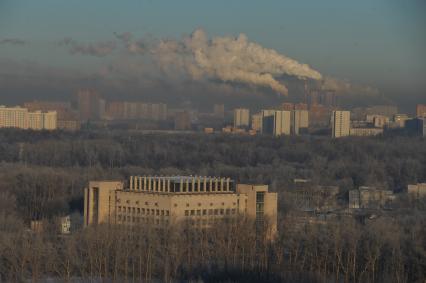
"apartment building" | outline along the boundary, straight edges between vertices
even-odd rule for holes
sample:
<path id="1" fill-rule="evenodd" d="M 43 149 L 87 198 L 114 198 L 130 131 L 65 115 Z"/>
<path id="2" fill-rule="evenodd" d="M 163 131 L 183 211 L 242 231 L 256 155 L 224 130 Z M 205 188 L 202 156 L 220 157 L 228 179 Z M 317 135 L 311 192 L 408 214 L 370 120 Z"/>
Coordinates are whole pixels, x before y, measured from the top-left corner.
<path id="1" fill-rule="evenodd" d="M 57 127 L 57 112 L 55 111 L 42 112 L 42 111 L 29 112 L 27 108 L 16 107 L 12 107 L 0 106 L 0 128 L 18 128 L 23 129 L 44 130 L 55 130 Z"/>
<path id="2" fill-rule="evenodd" d="M 249 127 L 250 117 L 249 113 L 249 109 L 241 108 L 236 108 L 238 109 L 234 109 L 234 128 L 245 127 Z"/>
<path id="3" fill-rule="evenodd" d="M 350 134 L 350 111 L 334 111 L 333 110 L 331 119 L 332 129 L 332 137 L 335 138 L 343 137 L 351 135 Z"/>
<path id="4" fill-rule="evenodd" d="M 262 110 L 262 134 L 268 134 L 276 136 L 286 135 L 290 135 L 291 125 L 291 111 L 271 110 Z"/>

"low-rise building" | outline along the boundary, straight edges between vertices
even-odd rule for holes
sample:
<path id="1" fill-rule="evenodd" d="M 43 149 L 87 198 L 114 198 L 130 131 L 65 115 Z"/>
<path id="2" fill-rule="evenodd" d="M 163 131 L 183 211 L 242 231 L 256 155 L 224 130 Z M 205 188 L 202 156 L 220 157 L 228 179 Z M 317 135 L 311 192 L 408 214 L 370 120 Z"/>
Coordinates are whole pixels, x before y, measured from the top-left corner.
<path id="1" fill-rule="evenodd" d="M 369 187 L 363 186 L 358 189 L 349 191 L 349 209 L 378 209 L 389 208 L 391 204 L 395 197 L 392 191 L 381 189 L 374 187 Z"/>
<path id="2" fill-rule="evenodd" d="M 339 188 L 336 186 L 321 186 L 313 185 L 309 182 L 304 183 L 306 184 L 300 185 L 296 185 L 295 188 L 289 191 L 289 196 L 290 194 L 292 204 L 294 205 L 296 209 L 303 211 L 314 211 L 327 212 L 332 211 L 337 209 L 337 195 L 339 192 Z"/>
<path id="3" fill-rule="evenodd" d="M 419 184 L 412 185 L 408 185 L 407 189 L 408 195 L 416 199 L 420 199 L 421 198 L 426 197 L 426 183 L 417 183 Z"/>
<path id="4" fill-rule="evenodd" d="M 147 176 L 131 176 L 128 188 L 123 181 L 91 181 L 85 190 L 84 199 L 84 226 L 94 225 L 104 223 L 123 225 L 168 225 L 188 221 L 198 228 L 207 227 L 225 218 L 234 218 L 238 216 L 245 216 L 254 219 L 259 223 L 267 222 L 271 233 L 276 234 L 277 216 L 277 194 L 268 191 L 268 185 L 237 184 L 229 178 L 190 176 L 156 177 Z"/>
<path id="5" fill-rule="evenodd" d="M 374 136 L 383 134 L 383 128 L 372 128 L 365 127 L 361 128 L 351 128 L 350 131 L 350 136 Z"/>

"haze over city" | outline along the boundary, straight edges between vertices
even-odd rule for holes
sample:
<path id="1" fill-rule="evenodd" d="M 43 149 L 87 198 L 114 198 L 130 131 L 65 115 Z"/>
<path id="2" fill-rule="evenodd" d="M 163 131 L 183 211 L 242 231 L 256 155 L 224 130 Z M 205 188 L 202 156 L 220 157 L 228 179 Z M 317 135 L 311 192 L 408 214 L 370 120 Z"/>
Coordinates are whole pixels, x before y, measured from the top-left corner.
<path id="1" fill-rule="evenodd" d="M 119 1 L 46 0 L 42 1 L 0 0 L 0 282 L 222 282 L 267 283 L 348 282 L 426 283 L 426 2 L 422 0 L 340 1 L 336 0 L 256 1 L 141 0 Z"/>
<path id="2" fill-rule="evenodd" d="M 424 13 L 426 9 L 424 1 L 359 1 L 348 3 L 337 1 L 300 1 L 260 3 L 255 1 L 211 2 L 186 1 L 173 3 L 149 1 L 116 2 L 56 1 L 30 2 L 2 1 L 0 12 L 0 61 L 1 97 L 9 103 L 21 103 L 30 96 L 39 99 L 45 98 L 63 100 L 82 87 L 97 87 L 109 96 L 138 97 L 161 101 L 170 100 L 180 102 L 193 99 L 198 105 L 215 99 L 235 101 L 234 96 L 242 95 L 249 105 L 276 102 L 276 95 L 286 93 L 284 86 L 290 89 L 290 97 L 301 92 L 294 84 L 285 83 L 287 77 L 330 81 L 336 85 L 335 80 L 340 81 L 341 91 L 364 100 L 380 94 L 380 100 L 388 99 L 407 109 L 424 96 L 424 84 L 426 36 L 422 28 L 425 24 Z M 279 58 L 295 60 L 290 62 L 279 62 Z M 223 61 L 216 59 L 222 55 Z"/>

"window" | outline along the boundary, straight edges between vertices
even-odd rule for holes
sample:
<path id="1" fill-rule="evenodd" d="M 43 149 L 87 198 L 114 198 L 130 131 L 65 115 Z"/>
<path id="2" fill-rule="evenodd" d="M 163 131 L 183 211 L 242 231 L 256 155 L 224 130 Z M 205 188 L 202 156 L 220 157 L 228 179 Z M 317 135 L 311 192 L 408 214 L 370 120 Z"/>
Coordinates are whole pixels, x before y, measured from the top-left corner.
<path id="1" fill-rule="evenodd" d="M 135 213 L 136 211 L 135 207 L 132 208 L 132 213 Z"/>
<path id="2" fill-rule="evenodd" d="M 213 215 L 213 210 L 211 209 L 208 210 L 208 215 Z"/>
<path id="3" fill-rule="evenodd" d="M 219 214 L 219 210 L 218 209 L 214 209 L 214 215 L 218 215 Z"/>
<path id="4" fill-rule="evenodd" d="M 143 216 L 145 213 L 145 209 L 143 208 L 141 209 Z"/>
<path id="5" fill-rule="evenodd" d="M 191 216 L 195 215 L 195 210 L 191 210 Z"/>
<path id="6" fill-rule="evenodd" d="M 225 211 L 226 215 L 230 215 L 230 210 L 228 207 Z"/>
<path id="7" fill-rule="evenodd" d="M 201 214 L 201 210 L 197 210 L 197 215 L 200 216 Z"/>
<path id="8" fill-rule="evenodd" d="M 189 216 L 189 210 L 185 210 L 185 216 Z"/>
<path id="9" fill-rule="evenodd" d="M 223 215 L 224 213 L 224 209 L 220 209 L 220 215 Z"/>
<path id="10" fill-rule="evenodd" d="M 121 212 L 121 206 L 118 206 L 118 212 Z"/>
<path id="11" fill-rule="evenodd" d="M 160 212 L 157 208 L 156 213 L 156 215 L 159 216 L 160 214 Z"/>
<path id="12" fill-rule="evenodd" d="M 165 213 L 164 210 L 161 210 L 161 216 L 164 216 Z"/>
<path id="13" fill-rule="evenodd" d="M 155 215 L 155 209 L 151 209 L 151 215 Z"/>
<path id="14" fill-rule="evenodd" d="M 169 216 L 169 210 L 166 210 L 166 216 Z"/>
<path id="15" fill-rule="evenodd" d="M 234 209 L 236 208 L 232 209 L 232 214 L 236 214 L 236 209 Z"/>
<path id="16" fill-rule="evenodd" d="M 140 208 L 137 208 L 137 213 L 140 214 L 141 210 Z"/>
<path id="17" fill-rule="evenodd" d="M 203 209 L 202 212 L 203 215 L 207 215 L 207 210 L 205 209 Z"/>

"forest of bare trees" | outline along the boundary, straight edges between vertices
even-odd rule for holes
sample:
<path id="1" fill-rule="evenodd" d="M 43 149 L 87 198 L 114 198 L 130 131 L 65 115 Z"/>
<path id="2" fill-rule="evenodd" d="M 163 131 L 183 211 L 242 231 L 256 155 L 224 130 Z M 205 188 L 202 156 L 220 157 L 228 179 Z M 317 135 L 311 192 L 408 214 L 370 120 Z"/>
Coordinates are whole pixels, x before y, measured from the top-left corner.
<path id="1" fill-rule="evenodd" d="M 131 232 L 119 227 L 101 226 L 75 230 L 71 235 L 59 236 L 54 226 L 54 219 L 59 216 L 82 213 L 84 187 L 90 179 L 124 179 L 133 174 L 171 175 L 175 174 L 229 176 L 239 181 L 269 184 L 271 191 L 283 193 L 292 186 L 294 178 L 311 179 L 315 184 L 339 186 L 341 199 L 347 197 L 347 191 L 362 185 L 379 186 L 395 192 L 403 192 L 408 184 L 426 181 L 426 142 L 423 138 L 405 137 L 351 138 L 336 140 L 325 138 L 298 137 L 280 138 L 193 134 L 177 135 L 129 133 L 116 131 L 82 132 L 75 133 L 2 130 L 0 134 L 0 282 L 44 281 L 48 278 L 59 281 L 87 281 L 144 282 L 155 281 L 176 282 L 184 280 L 212 282 L 424 282 L 426 278 L 426 214 L 424 206 L 401 205 L 400 209 L 388 213 L 388 217 L 369 222 L 362 222 L 350 216 L 341 216 L 337 220 L 319 224 L 299 225 L 284 200 L 279 203 L 279 233 L 275 241 L 269 242 L 257 233 L 249 219 L 220 223 L 208 230 L 193 229 L 188 225 L 173 226 L 159 230 L 150 226 L 136 227 Z M 49 225 L 40 233 L 29 232 L 30 220 L 45 220 Z"/>

